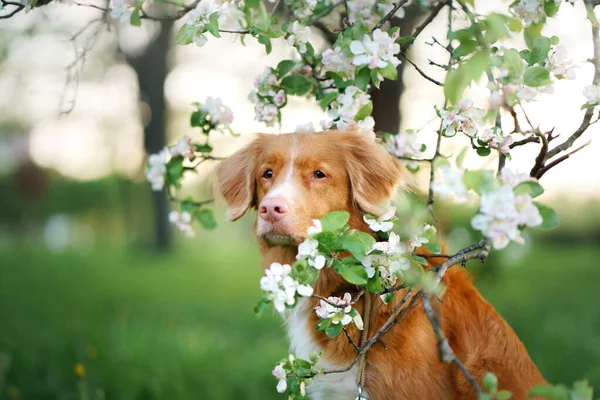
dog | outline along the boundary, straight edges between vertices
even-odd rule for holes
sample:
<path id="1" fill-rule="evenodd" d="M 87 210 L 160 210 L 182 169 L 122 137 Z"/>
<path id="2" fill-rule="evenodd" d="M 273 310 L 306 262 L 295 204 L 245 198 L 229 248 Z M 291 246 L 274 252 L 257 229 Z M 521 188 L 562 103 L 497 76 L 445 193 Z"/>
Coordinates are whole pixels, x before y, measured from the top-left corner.
<path id="1" fill-rule="evenodd" d="M 364 213 L 379 215 L 390 202 L 404 178 L 402 164 L 371 138 L 352 132 L 327 131 L 318 133 L 301 133 L 278 135 L 261 135 L 247 146 L 223 161 L 217 168 L 217 182 L 220 193 L 227 205 L 227 217 L 234 222 L 252 208 L 258 211 L 255 227 L 262 256 L 263 269 L 275 262 L 294 264 L 298 244 L 306 239 L 307 228 L 330 211 L 346 211 L 350 214 L 349 227 L 373 234 L 363 219 Z M 478 292 L 465 269 L 453 266 L 444 276 L 445 291 L 442 302 L 435 302 L 434 306 L 441 311 L 441 325 L 451 347 L 467 369 L 480 383 L 487 371 L 497 375 L 499 389 L 511 390 L 514 399 L 525 399 L 530 388 L 545 381 L 515 333 Z M 419 399 L 477 399 L 477 393 L 457 366 L 440 362 L 436 336 L 419 300 L 382 339 L 385 345 L 377 343 L 366 353 L 366 398 L 377 400 Z M 310 353 L 324 352 L 318 367 L 328 369 L 345 368 L 356 356 L 356 352 L 344 334 L 331 339 L 314 328 L 318 320 L 314 310 L 320 300 L 312 298 L 301 298 L 295 309 L 287 311 L 285 319 L 292 351 L 297 357 L 307 359 Z M 317 377 L 307 389 L 310 398 L 317 400 L 351 400 L 357 398 L 356 365 L 350 371 Z M 356 287 L 348 283 L 331 268 L 323 268 L 314 287 L 315 294 L 326 297 L 347 292 L 356 293 Z M 408 289 L 398 291 L 392 304 L 383 304 L 374 294 L 370 323 L 372 333 L 381 327 Z M 361 334 L 353 324 L 347 326 L 350 335 L 357 344 Z M 429 258 L 426 269 L 441 263 L 443 259 Z M 364 305 L 362 297 L 354 306 L 363 315 Z"/>

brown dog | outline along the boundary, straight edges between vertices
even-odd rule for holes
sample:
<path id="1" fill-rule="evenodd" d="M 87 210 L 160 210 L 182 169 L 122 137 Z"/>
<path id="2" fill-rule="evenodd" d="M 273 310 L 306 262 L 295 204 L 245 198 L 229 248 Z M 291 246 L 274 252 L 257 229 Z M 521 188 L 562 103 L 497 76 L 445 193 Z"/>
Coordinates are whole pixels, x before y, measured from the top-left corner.
<path id="1" fill-rule="evenodd" d="M 228 218 L 236 221 L 250 208 L 258 208 L 256 228 L 265 269 L 273 262 L 294 264 L 298 244 L 302 242 L 312 221 L 331 211 L 342 210 L 350 213 L 350 227 L 371 233 L 362 217 L 364 212 L 378 214 L 393 196 L 402 178 L 402 167 L 383 148 L 372 140 L 357 134 L 331 131 L 320 133 L 304 133 L 281 135 L 261 135 L 247 147 L 239 151 L 220 164 L 217 174 L 220 191 L 228 205 Z M 480 382 L 486 372 L 491 371 L 499 378 L 499 388 L 511 391 L 514 399 L 524 399 L 531 387 L 544 381 L 521 342 L 510 327 L 480 295 L 463 268 L 454 267 L 449 270 L 443 280 L 446 289 L 442 304 L 435 304 L 442 310 L 442 326 L 452 348 L 471 374 Z M 442 364 L 439 360 L 436 337 L 419 301 L 383 338 L 387 346 L 375 345 L 367 352 L 366 388 L 368 399 L 475 399 L 476 393 L 455 364 Z M 296 308 L 285 315 L 293 354 L 306 359 L 310 353 L 324 351 L 319 366 L 327 369 L 347 366 L 356 355 L 344 334 L 330 340 L 323 332 L 314 331 L 318 319 L 313 309 L 319 304 L 317 298 L 302 298 Z M 349 372 L 318 377 L 308 388 L 311 398 L 317 400 L 354 399 L 357 394 L 355 367 Z M 314 287 L 315 293 L 325 297 L 355 290 L 331 269 L 323 268 Z M 385 322 L 394 306 L 405 294 L 401 289 L 391 304 L 385 305 L 375 297 L 370 321 L 373 333 Z M 348 325 L 351 335 L 357 343 L 361 333 L 352 325 Z M 362 299 L 355 307 L 362 313 Z M 431 266 L 444 260 L 430 259 Z"/>

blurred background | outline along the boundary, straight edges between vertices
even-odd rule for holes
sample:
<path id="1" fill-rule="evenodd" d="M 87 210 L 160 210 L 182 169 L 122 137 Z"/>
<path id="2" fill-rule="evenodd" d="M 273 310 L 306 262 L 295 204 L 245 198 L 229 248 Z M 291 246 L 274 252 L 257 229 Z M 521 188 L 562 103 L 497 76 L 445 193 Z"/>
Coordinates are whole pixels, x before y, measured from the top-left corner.
<path id="1" fill-rule="evenodd" d="M 186 134 L 198 139 L 201 134 L 188 126 L 192 102 L 220 96 L 234 111 L 233 129 L 241 137 L 211 136 L 216 155 L 225 156 L 247 143 L 255 132 L 291 132 L 298 125 L 325 119 L 319 107 L 305 99 L 292 98 L 284 111 L 282 127 L 268 130 L 254 121 L 253 105 L 246 99 L 254 77 L 283 58 L 292 57 L 292 50 L 283 40 L 274 41 L 273 54 L 264 56 L 264 47 L 249 39 L 245 48 L 232 37 L 210 40 L 206 47 L 174 47 L 174 33 L 180 24 L 144 22 L 141 29 L 116 23 L 107 28 L 99 11 L 74 5 L 52 4 L 0 22 L 0 399 L 279 399 L 270 370 L 288 349 L 280 318 L 268 314 L 257 320 L 252 310 L 259 297 L 259 256 L 252 233 L 252 214 L 234 224 L 225 222 L 217 206 L 218 227 L 210 232 L 198 228 L 195 238 L 186 238 L 167 224 L 169 205 L 163 193 L 152 193 L 144 180 L 145 157 Z M 515 330 L 548 381 L 568 384 L 585 377 L 600 391 L 600 312 L 597 287 L 600 277 L 600 179 L 597 175 L 599 143 L 596 125 L 582 139 L 593 139 L 592 144 L 543 178 L 547 191 L 540 200 L 556 208 L 562 222 L 559 228 L 547 232 L 527 231 L 527 244 L 494 252 L 483 266 L 474 261 L 469 266 L 482 293 Z M 527 106 L 531 119 L 566 135 L 579 125 L 582 90 L 591 80 L 592 68 L 585 60 L 591 56 L 590 30 L 583 7 L 567 5 L 545 29 L 544 35 L 558 34 L 579 68 L 577 81 L 558 81 L 553 94 Z M 442 102 L 442 92 L 422 79 L 411 67 L 401 68 L 403 82 L 388 83 L 373 95 L 378 130 L 394 132 L 401 128 L 421 129 L 424 143 L 434 140 L 433 105 Z M 480 239 L 468 227 L 474 208 L 437 203 L 438 226 L 453 251 Z M 412 50 L 412 57 L 430 74 L 443 80 L 443 72 L 428 65 L 427 59 L 445 60 L 443 51 L 425 44 L 433 34 L 443 40 L 442 17 L 426 30 Z M 208 165 L 184 181 L 184 192 L 199 200 L 211 197 L 209 183 L 213 166 Z M 511 169 L 528 171 L 538 148 L 534 144 L 515 150 Z M 399 23 L 406 36 L 421 16 L 410 13 Z M 505 10 L 508 2 L 492 1 L 478 4 L 480 11 Z M 444 154 L 454 154 L 468 143 L 457 139 L 443 145 Z M 480 104 L 487 94 L 484 85 L 472 87 L 470 95 Z M 315 31 L 311 39 L 317 49 L 326 47 L 328 39 Z M 474 154 L 465 161 L 468 168 L 483 162 Z M 421 187 L 428 174 L 425 170 L 416 175 L 416 186 Z M 491 167 L 495 161 L 491 158 L 482 161 Z"/>

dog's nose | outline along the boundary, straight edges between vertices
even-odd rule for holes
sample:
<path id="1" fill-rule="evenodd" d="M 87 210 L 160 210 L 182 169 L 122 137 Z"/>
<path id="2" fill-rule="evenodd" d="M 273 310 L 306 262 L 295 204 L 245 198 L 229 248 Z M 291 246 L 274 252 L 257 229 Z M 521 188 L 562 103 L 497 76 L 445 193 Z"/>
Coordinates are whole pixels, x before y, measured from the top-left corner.
<path id="1" fill-rule="evenodd" d="M 259 209 L 259 213 L 262 218 L 267 221 L 272 222 L 276 222 L 281 220 L 285 216 L 289 213 L 289 208 L 287 202 L 282 198 L 272 197 L 274 198 L 265 198 L 260 204 Z"/>

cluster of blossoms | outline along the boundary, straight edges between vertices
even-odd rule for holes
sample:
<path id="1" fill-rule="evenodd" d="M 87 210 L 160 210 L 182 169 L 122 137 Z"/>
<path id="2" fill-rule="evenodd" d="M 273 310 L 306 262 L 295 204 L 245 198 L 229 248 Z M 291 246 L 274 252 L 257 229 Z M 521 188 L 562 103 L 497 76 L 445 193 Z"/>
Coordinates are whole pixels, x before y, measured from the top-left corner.
<path id="1" fill-rule="evenodd" d="M 477 136 L 477 139 L 479 143 L 493 149 L 499 150 L 498 151 L 506 156 L 510 151 L 510 146 L 514 141 L 513 136 L 509 134 L 506 137 L 501 129 L 496 127 L 492 127 L 480 132 Z"/>
<path id="2" fill-rule="evenodd" d="M 280 363 L 272 370 L 272 374 L 278 381 L 276 388 L 278 393 L 284 393 L 287 389 L 287 373 L 284 367 L 285 363 Z"/>
<path id="3" fill-rule="evenodd" d="M 525 23 L 527 25 L 538 23 L 544 18 L 546 17 L 546 13 L 544 9 L 545 0 L 520 0 L 512 5 L 511 5 L 513 9 L 517 16 L 521 18 Z M 554 2 L 556 4 L 560 4 L 561 0 L 549 0 Z"/>
<path id="4" fill-rule="evenodd" d="M 177 227 L 180 231 L 184 232 L 187 236 L 191 237 L 195 235 L 195 233 L 191 225 L 193 219 L 191 214 L 187 211 L 179 212 L 174 210 L 169 213 L 169 221 Z"/>
<path id="5" fill-rule="evenodd" d="M 396 207 L 392 207 L 379 217 L 368 215 L 364 215 L 363 219 L 367 224 L 372 231 L 377 232 L 388 232 L 392 230 L 394 225 L 396 211 Z"/>
<path id="6" fill-rule="evenodd" d="M 167 169 L 166 165 L 170 159 L 170 150 L 166 147 L 158 153 L 149 155 L 146 171 L 146 177 L 147 181 L 151 184 L 152 190 L 157 191 L 161 191 L 165 184 Z"/>
<path id="7" fill-rule="evenodd" d="M 321 270 L 325 265 L 326 259 L 323 255 L 319 254 L 318 247 L 319 244 L 317 240 L 312 237 L 322 232 L 321 220 L 313 220 L 313 225 L 308 228 L 308 238 L 298 246 L 297 260 L 307 260 L 308 264 L 318 270 Z"/>
<path id="8" fill-rule="evenodd" d="M 287 100 L 285 92 L 280 87 L 274 68 L 266 67 L 263 73 L 256 78 L 254 82 L 254 88 L 250 93 L 248 97 L 255 105 L 255 119 L 259 122 L 264 122 L 268 126 L 272 126 L 280 120 L 280 108 L 286 104 Z"/>
<path id="9" fill-rule="evenodd" d="M 233 121 L 233 113 L 230 107 L 224 105 L 220 98 L 216 98 L 208 97 L 206 101 L 202 104 L 199 104 L 199 109 L 207 114 L 206 118 L 211 124 L 214 128 L 219 129 L 228 128 Z"/>
<path id="10" fill-rule="evenodd" d="M 439 197 L 443 199 L 448 198 L 452 198 L 457 202 L 464 202 L 468 197 L 468 192 L 463 180 L 463 176 L 461 172 L 453 168 L 448 164 L 444 164 L 438 169 L 438 173 L 435 180 L 432 185 L 432 188 Z"/>
<path id="11" fill-rule="evenodd" d="M 230 30 L 239 31 L 244 30 L 248 27 L 244 12 L 239 8 L 243 6 L 243 3 L 239 4 L 234 1 L 221 3 L 219 0 L 201 0 L 195 8 L 188 13 L 188 18 L 186 22 L 186 28 L 193 32 L 193 41 L 197 46 L 201 47 L 206 44 L 207 40 L 206 32 L 208 24 L 214 24 L 210 19 L 215 19 L 219 24 L 213 28 L 218 29 L 218 25 Z"/>
<path id="12" fill-rule="evenodd" d="M 407 246 L 400 241 L 400 237 L 395 233 L 391 232 L 387 241 L 378 242 L 374 244 L 372 248 L 362 262 L 369 278 L 373 277 L 378 273 L 380 277 L 383 287 L 391 287 L 396 283 L 397 279 L 401 277 L 403 271 L 407 271 L 410 267 L 410 262 L 408 258 L 409 254 Z"/>
<path id="13" fill-rule="evenodd" d="M 293 306 L 296 302 L 296 294 L 306 297 L 313 295 L 313 287 L 301 284 L 289 276 L 292 270 L 290 265 L 286 264 L 283 265 L 275 262 L 265 272 L 265 276 L 261 278 L 260 283 L 261 290 L 266 293 L 268 298 L 278 312 L 283 313 L 287 306 Z"/>
<path id="14" fill-rule="evenodd" d="M 384 17 L 387 13 L 391 11 L 394 6 L 392 1 L 388 0 L 381 1 L 371 0 L 355 0 L 351 1 L 348 1 L 348 16 L 351 23 L 354 23 L 361 20 L 369 29 L 372 27 Z M 400 8 L 395 15 L 396 18 L 403 18 L 405 14 L 404 8 Z"/>
<path id="15" fill-rule="evenodd" d="M 111 0 L 109 5 L 111 12 L 111 17 L 120 21 L 121 22 L 129 22 L 133 11 L 135 9 L 133 0 Z"/>
<path id="16" fill-rule="evenodd" d="M 577 66 L 573 64 L 572 59 L 568 58 L 568 53 L 567 49 L 563 46 L 558 46 L 549 52 L 548 57 L 545 63 L 545 67 L 558 79 L 567 79 L 572 80 L 576 79 L 576 71 Z"/>
<path id="17" fill-rule="evenodd" d="M 500 185 L 492 190 L 487 190 L 482 193 L 479 213 L 473 217 L 471 224 L 473 228 L 481 231 L 486 237 L 490 238 L 495 248 L 500 249 L 506 247 L 511 240 L 520 243 L 524 242 L 521 233 L 521 227 L 533 227 L 541 225 L 543 221 L 538 209 L 534 204 L 532 198 L 529 194 L 515 194 L 514 190 L 517 185 L 523 182 L 534 180 L 525 174 L 516 175 L 506 168 L 501 171 Z"/>
<path id="18" fill-rule="evenodd" d="M 328 129 L 334 126 L 343 131 L 356 130 L 362 133 L 374 136 L 373 130 L 375 122 L 373 118 L 369 116 L 359 121 L 354 120 L 361 109 L 370 103 L 370 95 L 364 92 L 357 87 L 350 86 L 345 89 L 344 93 L 340 93 L 334 101 L 329 105 L 328 116 L 334 121 L 321 123 L 323 129 Z"/>
<path id="19" fill-rule="evenodd" d="M 311 32 L 310 27 L 301 25 L 298 21 L 294 21 L 291 25 L 289 34 L 287 38 L 287 41 L 289 45 L 296 47 L 299 53 L 306 53 L 307 47 L 308 38 Z"/>
<path id="20" fill-rule="evenodd" d="M 313 15 L 314 11 L 320 4 L 326 7 L 331 5 L 331 1 L 327 0 L 319 2 L 318 0 L 292 0 L 285 3 L 290 7 L 294 14 L 297 18 L 302 20 L 307 18 Z M 269 0 L 269 2 L 274 3 L 277 1 L 275 0 Z"/>
<path id="21" fill-rule="evenodd" d="M 340 324 L 344 326 L 354 321 L 359 330 L 363 330 L 363 322 L 360 314 L 351 306 L 352 298 L 350 293 L 345 293 L 343 298 L 332 296 L 325 300 L 321 300 L 319 305 L 315 309 L 317 316 L 322 319 L 331 319 L 331 324 Z"/>
<path id="22" fill-rule="evenodd" d="M 594 105 L 599 103 L 600 101 L 600 87 L 598 86 L 593 85 L 589 85 L 584 88 L 583 95 L 586 97 L 588 106 L 589 105 Z"/>
<path id="23" fill-rule="evenodd" d="M 353 76 L 355 72 L 356 67 L 352 62 L 352 57 L 348 55 L 344 52 L 340 46 L 336 46 L 335 48 L 325 50 L 322 54 L 322 58 L 321 60 L 323 67 L 322 69 L 324 72 L 329 71 L 335 72 L 343 76 L 348 77 Z"/>
<path id="24" fill-rule="evenodd" d="M 272 375 L 277 379 L 277 392 L 282 393 L 288 391 L 289 399 L 305 398 L 306 394 L 306 386 L 311 383 L 311 378 L 315 375 L 314 371 L 314 367 L 321 354 L 314 354 L 310 356 L 310 360 L 306 360 L 298 358 L 291 354 L 287 358 L 280 361 L 272 371 Z"/>
<path id="25" fill-rule="evenodd" d="M 438 114 L 442 120 L 442 127 L 444 136 L 449 137 L 453 137 L 459 132 L 464 134 L 471 138 L 475 137 L 480 127 L 483 117 L 485 113 L 484 110 L 477 108 L 473 106 L 473 101 L 469 99 L 464 99 L 459 102 L 457 106 L 447 110 L 437 110 Z"/>
<path id="26" fill-rule="evenodd" d="M 416 131 L 408 130 L 399 133 L 395 135 L 391 135 L 386 142 L 387 151 L 399 158 L 411 158 L 415 159 L 423 157 L 423 152 L 425 149 L 425 145 L 418 141 L 418 136 Z M 418 167 L 417 162 L 413 161 L 407 162 L 407 167 L 413 170 Z"/>
<path id="27" fill-rule="evenodd" d="M 362 41 L 355 40 L 350 43 L 350 50 L 353 54 L 352 63 L 357 66 L 367 65 L 369 69 L 384 68 L 390 63 L 395 67 L 400 64 L 400 60 L 396 56 L 400 51 L 400 45 L 396 43 L 400 33 L 397 30 L 391 37 L 387 32 L 377 29 L 371 34 L 365 34 Z"/>

